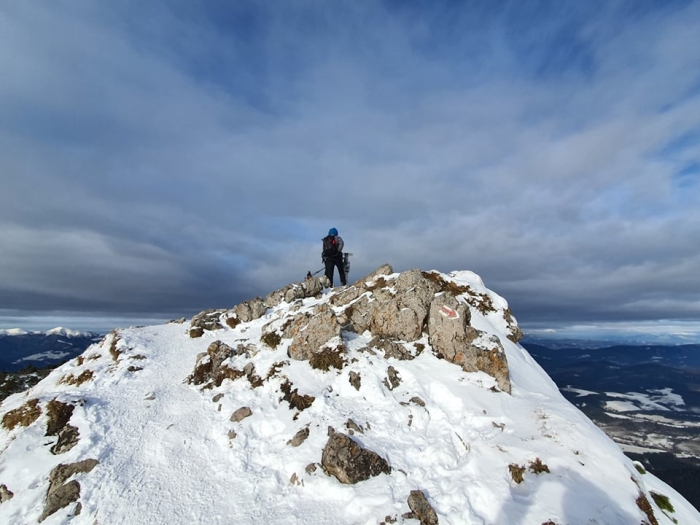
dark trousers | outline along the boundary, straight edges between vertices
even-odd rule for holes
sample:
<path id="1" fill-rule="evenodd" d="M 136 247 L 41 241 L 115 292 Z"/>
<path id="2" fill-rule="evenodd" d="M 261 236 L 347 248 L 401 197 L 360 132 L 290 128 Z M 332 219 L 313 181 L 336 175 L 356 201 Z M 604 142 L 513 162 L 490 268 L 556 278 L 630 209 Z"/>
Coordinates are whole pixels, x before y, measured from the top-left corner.
<path id="1" fill-rule="evenodd" d="M 333 287 L 333 281 L 334 267 L 337 267 L 340 279 L 341 285 L 346 285 L 346 279 L 343 262 L 342 258 L 338 259 L 334 259 L 328 258 L 325 262 L 325 274 Z"/>

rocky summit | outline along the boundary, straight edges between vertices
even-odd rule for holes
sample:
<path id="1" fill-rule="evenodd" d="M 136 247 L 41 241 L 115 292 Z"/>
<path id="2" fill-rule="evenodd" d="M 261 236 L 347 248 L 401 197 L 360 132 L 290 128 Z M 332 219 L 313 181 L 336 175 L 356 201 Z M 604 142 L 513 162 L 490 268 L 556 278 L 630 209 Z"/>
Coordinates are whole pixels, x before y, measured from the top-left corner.
<path id="1" fill-rule="evenodd" d="M 116 330 L 26 392 L 8 397 L 0 408 L 0 523 L 63 524 L 297 524 L 447 524 L 700 523 L 700 515 L 675 491 L 623 455 L 619 448 L 559 394 L 557 387 L 518 343 L 522 334 L 505 300 L 485 287 L 478 275 L 467 271 L 444 273 L 416 269 L 398 273 L 386 264 L 348 287 L 328 289 L 325 277 L 295 283 L 230 308 L 214 309 L 164 325 Z"/>

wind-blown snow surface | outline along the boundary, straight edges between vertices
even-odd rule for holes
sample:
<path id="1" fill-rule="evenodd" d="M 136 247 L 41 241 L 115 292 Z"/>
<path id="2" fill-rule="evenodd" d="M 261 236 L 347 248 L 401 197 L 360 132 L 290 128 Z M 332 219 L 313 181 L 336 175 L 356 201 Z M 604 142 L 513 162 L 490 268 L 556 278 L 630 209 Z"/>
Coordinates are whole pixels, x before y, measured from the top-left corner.
<path id="1" fill-rule="evenodd" d="M 642 475 L 620 449 L 559 393 L 556 386 L 522 347 L 506 339 L 506 322 L 494 312 L 484 316 L 472 307 L 472 326 L 498 336 L 507 352 L 513 395 L 491 391 L 496 381 L 485 373 L 466 373 L 458 366 L 435 357 L 425 339 L 426 350 L 412 361 L 399 361 L 359 350 L 372 336 L 342 333 L 348 348 L 344 370 L 321 371 L 287 357 L 288 339 L 273 349 L 260 343 L 262 326 L 281 318 L 291 305 L 283 303 L 258 320 L 211 332 L 196 340 L 187 336 L 187 325 L 173 324 L 118 330 L 117 352 L 109 352 L 113 336 L 87 350 L 81 359 L 64 364 L 30 391 L 7 398 L 1 408 L 3 414 L 37 398 L 42 406 L 53 399 L 77 405 L 69 424 L 79 427 L 80 443 L 65 454 L 55 456 L 48 450 L 57 438 L 46 436 L 46 412 L 27 428 L 0 429 L 0 480 L 15 496 L 0 505 L 0 523 L 36 523 L 43 509 L 50 471 L 58 464 L 95 458 L 101 463 L 91 472 L 75 476 L 81 487 L 82 512 L 74 517 L 75 503 L 46 518 L 45 524 L 346 524 L 377 524 L 389 516 L 401 523 L 419 523 L 403 518 L 411 489 L 423 490 L 442 524 L 604 524 L 638 524 L 647 519 L 635 502 L 642 493 L 647 495 L 659 523 L 673 523 L 648 496 L 651 490 L 669 497 L 679 524 L 700 523 L 700 515 L 678 493 L 649 473 Z M 309 475 L 306 465 L 320 463 L 329 425 L 342 432 L 349 417 L 365 430 L 354 439 L 387 459 L 393 473 L 345 486 L 319 469 Z M 234 347 L 254 343 L 259 351 L 233 357 L 231 366 L 241 370 L 251 362 L 264 384 L 254 389 L 245 377 L 205 391 L 186 382 L 198 356 L 216 339 Z M 286 377 L 301 394 L 316 396 L 313 404 L 301 413 L 291 409 L 278 389 Z M 479 277 L 468 271 L 442 276 L 488 294 L 496 306 L 505 306 L 505 300 L 484 288 Z M 549 467 L 549 474 L 525 471 L 523 483 L 513 481 L 508 465 L 526 466 L 538 458 Z M 383 384 L 389 364 L 397 370 L 403 382 L 392 391 Z M 327 291 L 320 297 L 299 301 L 301 312 L 329 299 L 336 292 Z M 75 378 L 89 369 L 94 378 L 78 386 L 60 381 L 71 373 Z M 310 428 L 310 437 L 297 448 L 286 444 L 303 427 Z M 232 424 L 230 414 L 244 405 L 252 408 L 253 416 Z M 361 387 L 358 392 L 349 382 L 350 370 L 361 374 Z M 277 363 L 285 363 L 276 375 L 267 373 Z M 417 395 L 425 402 L 425 408 L 409 400 Z"/>

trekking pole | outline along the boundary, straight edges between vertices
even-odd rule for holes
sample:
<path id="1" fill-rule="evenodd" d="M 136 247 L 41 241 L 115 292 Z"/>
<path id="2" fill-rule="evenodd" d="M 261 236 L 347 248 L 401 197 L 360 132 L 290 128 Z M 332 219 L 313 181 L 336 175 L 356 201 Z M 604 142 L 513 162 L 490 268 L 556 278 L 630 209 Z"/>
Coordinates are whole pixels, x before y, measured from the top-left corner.
<path id="1" fill-rule="evenodd" d="M 325 270 L 325 268 L 323 268 L 317 271 L 312 274 L 310 270 L 309 270 L 307 274 L 306 279 L 309 279 L 321 272 Z"/>

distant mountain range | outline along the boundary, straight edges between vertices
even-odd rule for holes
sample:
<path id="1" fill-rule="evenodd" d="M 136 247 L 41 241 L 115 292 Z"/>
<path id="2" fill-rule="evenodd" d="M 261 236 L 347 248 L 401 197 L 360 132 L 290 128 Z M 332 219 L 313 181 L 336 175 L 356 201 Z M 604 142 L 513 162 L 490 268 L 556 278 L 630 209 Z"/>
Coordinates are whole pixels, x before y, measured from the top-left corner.
<path id="1" fill-rule="evenodd" d="M 536 341 L 526 338 L 521 343 L 553 379 L 564 396 L 582 411 L 621 446 L 628 456 L 643 463 L 646 467 L 679 491 L 696 507 L 700 507 L 700 344 L 673 345 L 617 345 L 593 348 L 589 341 L 560 341 L 558 349 L 550 347 L 555 341 Z"/>
<path id="2" fill-rule="evenodd" d="M 31 332 L 20 329 L 8 329 L 0 330 L 0 370 L 7 372 L 13 372 L 30 366 L 41 368 L 56 366 L 80 354 L 89 346 L 100 339 L 102 335 L 91 332 L 81 332 L 59 327 L 43 332 Z"/>

